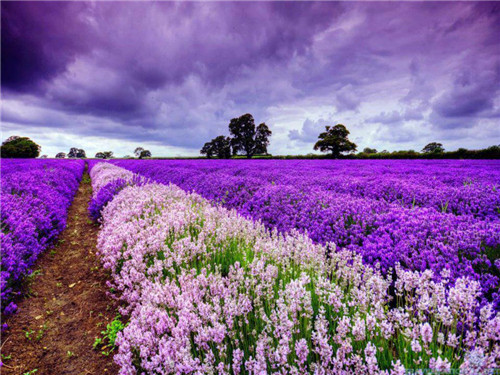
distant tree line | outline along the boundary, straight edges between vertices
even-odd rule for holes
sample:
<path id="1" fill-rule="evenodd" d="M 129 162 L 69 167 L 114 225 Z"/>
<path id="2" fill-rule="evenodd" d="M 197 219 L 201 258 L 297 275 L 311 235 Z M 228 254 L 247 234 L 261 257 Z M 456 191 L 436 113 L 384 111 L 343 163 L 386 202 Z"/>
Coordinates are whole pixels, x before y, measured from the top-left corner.
<path id="1" fill-rule="evenodd" d="M 485 149 L 477 150 L 468 150 L 464 148 L 460 148 L 456 151 L 446 152 L 442 143 L 437 142 L 433 142 L 426 144 L 420 152 L 413 150 L 403 150 L 391 152 L 385 150 L 378 152 L 375 148 L 365 147 L 361 153 L 353 154 L 357 149 L 356 145 L 348 139 L 349 132 L 345 126 L 340 123 L 332 127 L 326 126 L 326 132 L 319 133 L 318 140 L 314 146 L 314 150 L 319 150 L 330 154 L 322 157 L 335 158 L 372 159 L 500 159 L 500 145 L 492 146 Z M 308 155 L 308 157 L 314 158 L 318 156 Z"/>
<path id="2" fill-rule="evenodd" d="M 60 152 L 56 154 L 55 158 L 86 158 L 85 150 L 76 148 L 71 148 L 69 153 Z M 134 152 L 135 156 L 140 159 L 146 158 L 150 158 L 152 155 L 150 151 L 141 147 L 137 147 Z M 94 158 L 99 159 L 111 159 L 115 157 L 113 151 L 100 151 L 95 154 Z M 131 158 L 133 157 L 127 156 L 124 158 Z"/>
<path id="3" fill-rule="evenodd" d="M 231 119 L 229 126 L 229 130 L 230 136 L 221 135 L 214 138 L 210 141 L 205 143 L 201 149 L 199 154 L 206 155 L 208 159 L 214 157 L 223 158 L 229 158 L 240 154 L 250 158 L 256 155 L 268 155 L 269 139 L 272 133 L 268 126 L 264 123 L 259 124 L 256 128 L 254 119 L 252 115 L 248 113 L 236 118 Z"/>
<path id="4" fill-rule="evenodd" d="M 38 157 L 44 159 L 49 157 L 46 155 L 40 155 L 41 150 L 41 146 L 37 144 L 28 137 L 11 136 L 2 143 L 0 147 L 0 153 L 2 158 L 34 158 Z M 58 159 L 71 158 L 87 158 L 85 150 L 77 147 L 71 147 L 68 153 L 62 152 L 58 152 L 54 157 Z M 137 147 L 134 151 L 135 156 L 140 159 L 152 157 L 152 152 L 142 147 Z M 113 151 L 100 151 L 95 154 L 95 158 L 100 159 L 112 159 L 114 155 Z M 132 158 L 127 156 L 124 158 Z"/>
<path id="5" fill-rule="evenodd" d="M 364 159 L 500 159 L 500 145 L 494 145 L 484 149 L 474 150 L 469 150 L 464 148 L 460 148 L 455 151 L 445 151 L 444 149 L 435 151 L 430 151 L 426 150 L 427 145 L 420 153 L 414 150 L 402 150 L 390 152 L 384 150 L 380 152 L 368 153 L 364 152 L 353 155 L 344 156 L 343 158 Z"/>
<path id="6" fill-rule="evenodd" d="M 262 158 L 293 159 L 314 159 L 327 158 L 360 159 L 500 159 L 500 145 L 496 145 L 480 150 L 470 150 L 463 148 L 453 151 L 446 151 L 442 143 L 436 142 L 427 143 L 420 152 L 413 150 L 402 150 L 390 152 L 386 150 L 380 151 L 374 148 L 365 147 L 362 152 L 356 153 L 357 145 L 348 139 L 350 133 L 344 125 L 326 126 L 324 131 L 319 134 L 318 139 L 313 148 L 327 154 L 325 155 L 308 154 L 304 155 L 291 155 L 274 157 L 268 154 L 267 149 L 272 132 L 265 123 L 255 126 L 254 118 L 250 113 L 230 120 L 229 127 L 230 136 L 219 135 L 205 144 L 199 152 L 207 157 L 228 158 L 241 156 L 249 158 L 255 157 Z M 4 141 L 0 147 L 1 158 L 47 158 L 47 154 L 39 156 L 42 148 L 28 137 L 12 136 Z M 54 158 L 87 158 L 84 148 L 71 147 L 68 153 L 60 152 L 56 154 Z M 138 147 L 133 151 L 137 159 L 152 158 L 152 153 L 142 147 Z M 115 154 L 111 151 L 103 151 L 95 153 L 95 158 L 102 159 L 111 159 Z M 129 155 L 124 158 L 133 158 Z"/>

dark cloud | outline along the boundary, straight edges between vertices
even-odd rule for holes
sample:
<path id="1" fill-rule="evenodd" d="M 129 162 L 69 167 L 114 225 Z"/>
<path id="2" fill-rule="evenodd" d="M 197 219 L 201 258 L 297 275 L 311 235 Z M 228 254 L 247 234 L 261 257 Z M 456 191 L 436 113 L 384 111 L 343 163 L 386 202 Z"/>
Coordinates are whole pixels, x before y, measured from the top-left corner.
<path id="1" fill-rule="evenodd" d="M 433 105 L 433 109 L 439 116 L 447 118 L 453 118 L 477 116 L 479 114 L 494 109 L 495 99 L 500 89 L 500 62 L 492 70 L 479 71 L 474 67 L 470 66 L 467 70 L 462 71 L 457 75 L 449 89 L 443 94 L 436 99 Z"/>
<path id="2" fill-rule="evenodd" d="M 67 65 L 79 54 L 87 52 L 91 48 L 94 36 L 89 24 L 80 16 L 87 11 L 88 5 L 84 3 L 65 3 L 61 2 L 38 4 L 34 2 L 1 2 L 1 14 L 2 25 L 1 29 L 2 69 L 2 87 L 19 91 L 29 91 L 34 89 L 43 81 L 47 81 L 65 71 Z"/>

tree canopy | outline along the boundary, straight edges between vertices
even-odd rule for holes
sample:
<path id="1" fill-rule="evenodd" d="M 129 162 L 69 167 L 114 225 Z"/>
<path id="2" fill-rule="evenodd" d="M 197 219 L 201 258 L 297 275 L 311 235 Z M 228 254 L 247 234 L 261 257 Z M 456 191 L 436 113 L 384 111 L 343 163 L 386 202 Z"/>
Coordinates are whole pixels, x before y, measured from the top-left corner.
<path id="1" fill-rule="evenodd" d="M 134 151 L 134 155 L 139 158 L 141 154 L 142 151 L 144 151 L 144 148 L 142 147 L 137 147 Z"/>
<path id="2" fill-rule="evenodd" d="M 221 135 L 213 139 L 209 142 L 206 142 L 200 151 L 200 153 L 208 158 L 215 156 L 219 158 L 228 158 L 239 153 L 245 155 L 249 158 L 257 154 L 268 154 L 267 148 L 269 145 L 269 139 L 272 133 L 268 126 L 264 123 L 259 124 L 256 128 L 254 119 L 252 115 L 248 113 L 230 120 L 229 127 L 230 137 Z"/>
<path id="3" fill-rule="evenodd" d="M 55 157 L 56 158 L 66 158 L 66 153 L 62 152 L 60 152 L 56 154 Z"/>
<path id="4" fill-rule="evenodd" d="M 113 157 L 113 152 L 111 151 L 102 151 L 104 152 L 99 152 L 95 154 L 95 158 L 104 159 L 109 159 Z"/>
<path id="5" fill-rule="evenodd" d="M 142 147 L 137 147 L 134 151 L 134 155 L 138 158 L 140 159 L 148 157 L 151 157 L 152 155 L 150 151 L 145 149 Z"/>
<path id="6" fill-rule="evenodd" d="M 229 126 L 229 130 L 232 137 L 231 140 L 231 144 L 233 152 L 233 155 L 235 155 L 239 152 L 243 152 L 249 159 L 254 155 L 255 151 L 255 124 L 254 119 L 252 115 L 247 113 L 237 118 L 231 119 Z"/>
<path id="7" fill-rule="evenodd" d="M 200 154 L 205 155 L 206 155 L 207 158 L 212 158 L 213 154 L 214 156 L 214 151 L 212 141 L 208 142 L 206 142 L 200 151 Z"/>
<path id="8" fill-rule="evenodd" d="M 226 137 L 222 135 L 215 138 L 208 142 L 207 141 L 199 152 L 208 157 L 216 156 L 220 158 L 229 158 L 232 152 L 233 155 L 241 154 L 245 155 L 249 158 L 256 154 L 267 154 L 267 148 L 269 144 L 269 137 L 273 134 L 265 123 L 261 123 L 256 128 L 254 119 L 252 115 L 248 113 L 230 120 L 229 127 L 230 137 Z"/>
<path id="9" fill-rule="evenodd" d="M 208 142 L 206 142 L 200 151 L 201 154 L 205 155 L 209 158 L 216 156 L 219 158 L 231 158 L 231 142 L 230 138 L 221 135 Z"/>
<path id="10" fill-rule="evenodd" d="M 428 144 L 422 149 L 422 152 L 427 154 L 430 153 L 441 153 L 445 151 L 445 150 L 442 144 L 440 143 L 434 142 L 432 142 Z"/>
<path id="11" fill-rule="evenodd" d="M 35 158 L 40 155 L 41 147 L 29 138 L 28 137 L 12 136 L 5 140 L 2 144 L 0 148 L 1 157 L 6 158 Z"/>
<path id="12" fill-rule="evenodd" d="M 346 152 L 348 153 L 356 151 L 357 147 L 355 143 L 352 142 L 347 138 L 350 133 L 347 129 L 343 124 L 338 124 L 332 127 L 330 126 L 326 126 L 326 131 L 321 133 L 318 137 L 318 140 L 314 146 L 314 150 L 318 150 L 318 149 L 322 152 L 330 152 L 332 156 L 337 157 L 341 154 Z"/>
<path id="13" fill-rule="evenodd" d="M 375 154 L 379 152 L 374 148 L 365 147 L 363 150 L 363 153 L 368 154 Z"/>
<path id="14" fill-rule="evenodd" d="M 86 154 L 85 150 L 77 148 L 71 148 L 68 154 L 67 155 L 68 158 L 86 158 Z"/>
<path id="15" fill-rule="evenodd" d="M 153 155 L 152 154 L 149 150 L 142 150 L 139 156 L 139 159 L 148 158 L 149 158 Z"/>
<path id="16" fill-rule="evenodd" d="M 256 130 L 255 141 L 255 154 L 268 154 L 267 148 L 270 142 L 269 137 L 273 134 L 265 123 L 261 123 L 257 128 Z"/>

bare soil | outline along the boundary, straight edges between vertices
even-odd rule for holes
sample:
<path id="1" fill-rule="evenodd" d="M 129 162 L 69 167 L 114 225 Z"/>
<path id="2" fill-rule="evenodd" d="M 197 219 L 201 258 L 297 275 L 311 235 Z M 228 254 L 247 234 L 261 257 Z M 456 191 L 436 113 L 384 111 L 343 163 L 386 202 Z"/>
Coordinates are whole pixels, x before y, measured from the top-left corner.
<path id="1" fill-rule="evenodd" d="M 88 218 L 87 207 L 92 191 L 88 174 L 85 173 L 73 203 L 68 212 L 67 228 L 60 235 L 57 245 L 45 252 L 37 262 L 34 275 L 29 277 L 24 288 L 24 298 L 18 302 L 18 312 L 6 320 L 10 328 L 2 338 L 2 354 L 4 365 L 1 369 L 2 374 L 25 374 L 36 369 L 35 375 L 52 374 L 56 375 L 75 374 L 117 374 L 119 368 L 113 363 L 112 356 L 103 356 L 100 351 L 92 348 L 95 339 L 106 326 L 116 316 L 117 302 L 108 296 L 106 282 L 109 278 L 95 254 L 99 228 Z"/>

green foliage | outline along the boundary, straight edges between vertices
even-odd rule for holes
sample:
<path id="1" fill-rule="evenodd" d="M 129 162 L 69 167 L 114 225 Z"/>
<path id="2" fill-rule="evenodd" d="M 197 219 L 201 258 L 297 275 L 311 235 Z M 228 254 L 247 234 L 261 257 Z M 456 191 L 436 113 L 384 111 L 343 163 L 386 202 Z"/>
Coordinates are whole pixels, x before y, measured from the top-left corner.
<path id="1" fill-rule="evenodd" d="M 267 148 L 269 144 L 269 137 L 273 134 L 265 123 L 260 123 L 257 127 L 255 138 L 255 154 L 262 154 L 267 155 L 268 151 L 267 152 Z"/>
<path id="2" fill-rule="evenodd" d="M 375 154 L 379 152 L 374 148 L 371 148 L 367 147 L 363 149 L 363 153 L 366 154 Z"/>
<path id="3" fill-rule="evenodd" d="M 233 151 L 233 155 L 237 155 L 240 151 L 249 158 L 256 154 L 267 153 L 267 147 L 269 144 L 269 137 L 273 134 L 265 123 L 261 123 L 256 130 L 254 119 L 251 114 L 248 113 L 236 118 L 231 119 L 229 126 L 229 130 L 232 137 L 231 140 L 231 144 Z"/>
<path id="4" fill-rule="evenodd" d="M 248 113 L 236 118 L 231 119 L 229 126 L 229 130 L 232 137 L 231 139 L 231 143 L 233 150 L 233 154 L 235 155 L 239 152 L 243 152 L 248 158 L 252 157 L 254 153 L 255 143 L 254 136 L 255 138 L 255 124 L 253 116 Z"/>
<path id="5" fill-rule="evenodd" d="M 267 148 L 269 144 L 269 137 L 273 134 L 265 123 L 261 123 L 256 128 L 254 119 L 252 115 L 248 113 L 236 118 L 231 119 L 229 125 L 230 137 L 221 135 L 213 139 L 209 142 L 206 142 L 200 151 L 200 154 L 205 155 L 209 158 L 216 156 L 219 158 L 230 158 L 232 154 L 235 158 L 239 154 L 251 158 L 255 155 L 267 155 Z"/>
<path id="6" fill-rule="evenodd" d="M 115 344 L 118 332 L 122 331 L 126 326 L 122 323 L 120 314 L 117 314 L 113 321 L 107 325 L 106 330 L 102 331 L 101 330 L 102 338 L 96 337 L 93 345 L 93 349 L 96 350 L 99 348 L 102 349 L 102 355 L 109 356 L 113 352 L 116 347 Z"/>
<path id="7" fill-rule="evenodd" d="M 25 331 L 25 336 L 27 340 L 31 340 L 31 336 L 35 331 L 30 329 Z"/>
<path id="8" fill-rule="evenodd" d="M 12 136 L 2 143 L 0 148 L 1 158 L 35 158 L 40 155 L 41 147 L 29 138 L 25 137 Z"/>
<path id="9" fill-rule="evenodd" d="M 138 147 L 134 150 L 134 154 L 137 158 L 141 159 L 146 158 L 150 158 L 152 155 L 150 151 L 145 149 L 142 147 Z"/>
<path id="10" fill-rule="evenodd" d="M 86 158 L 86 154 L 85 150 L 76 148 L 71 148 L 68 154 L 67 155 L 68 158 Z"/>
<path id="11" fill-rule="evenodd" d="M 113 152 L 111 151 L 102 151 L 104 152 L 99 152 L 95 154 L 95 158 L 102 159 L 109 159 L 113 158 Z"/>
<path id="12" fill-rule="evenodd" d="M 150 158 L 152 155 L 150 151 L 148 150 L 144 150 L 140 153 L 139 158 L 139 159 L 148 158 Z"/>
<path id="13" fill-rule="evenodd" d="M 91 182 L 90 176 L 88 174 L 84 174 L 81 181 L 82 181 L 83 184 L 90 184 Z"/>
<path id="14" fill-rule="evenodd" d="M 206 143 L 200 151 L 201 154 L 205 155 L 209 158 L 216 156 L 219 158 L 231 158 L 231 142 L 230 138 L 222 135 L 217 137 Z"/>
<path id="15" fill-rule="evenodd" d="M 48 328 L 48 327 L 47 323 L 44 323 L 42 327 L 37 333 L 36 337 L 35 338 L 36 341 L 40 341 L 42 338 L 45 332 Z"/>
<path id="16" fill-rule="evenodd" d="M 468 150 L 464 148 L 460 148 L 455 151 L 427 152 L 420 153 L 413 150 L 404 150 L 394 151 L 390 153 L 385 151 L 374 154 L 369 154 L 363 153 L 355 155 L 349 155 L 348 158 L 363 159 L 500 159 L 500 146 L 495 145 L 484 149 L 476 150 Z"/>
<path id="17" fill-rule="evenodd" d="M 443 144 L 435 142 L 432 142 L 428 144 L 422 149 L 422 152 L 427 154 L 430 153 L 440 153 L 444 152 Z"/>
<path id="18" fill-rule="evenodd" d="M 347 129 L 343 124 L 338 124 L 332 127 L 326 125 L 326 131 L 321 133 L 318 137 L 319 139 L 314 146 L 314 150 L 318 150 L 318 149 L 322 152 L 330 152 L 333 157 L 339 157 L 343 153 L 347 152 L 348 153 L 356 151 L 357 147 L 355 143 L 352 142 L 347 138 L 350 133 Z"/>

